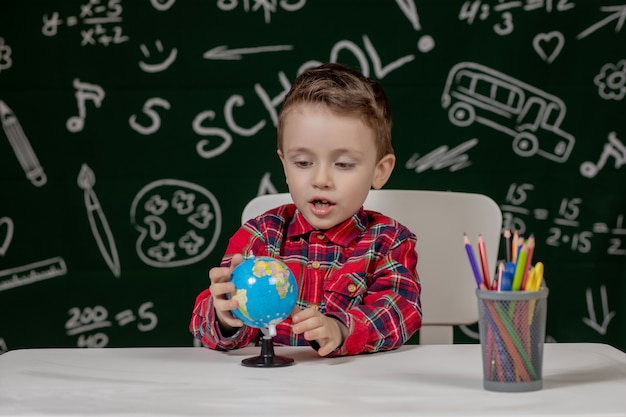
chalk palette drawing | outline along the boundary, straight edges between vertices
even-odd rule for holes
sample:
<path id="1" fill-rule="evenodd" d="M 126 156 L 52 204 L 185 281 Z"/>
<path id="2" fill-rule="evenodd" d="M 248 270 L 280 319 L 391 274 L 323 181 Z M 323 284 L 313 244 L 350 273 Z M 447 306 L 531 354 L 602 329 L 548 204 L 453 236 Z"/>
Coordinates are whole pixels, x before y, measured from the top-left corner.
<path id="1" fill-rule="evenodd" d="M 564 35 L 558 31 L 553 31 L 548 33 L 540 33 L 536 35 L 533 40 L 533 48 L 542 59 L 549 64 L 553 62 L 555 58 L 559 55 L 565 43 Z"/>
<path id="2" fill-rule="evenodd" d="M 66 275 L 68 271 L 64 259 L 60 257 L 55 257 L 29 264 L 3 270 L 0 270 L 0 291 L 2 291 L 21 286 L 27 285 L 44 280 Z"/>
<path id="3" fill-rule="evenodd" d="M 123 12 L 123 8 L 121 4 L 121 0 L 85 0 L 85 3 L 81 4 L 78 16 L 74 15 L 69 15 L 63 19 L 57 10 L 50 15 L 44 15 L 42 19 L 43 25 L 41 30 L 43 35 L 49 37 L 56 36 L 60 27 L 64 25 L 71 27 L 77 26 L 80 30 L 81 40 L 80 46 L 84 46 L 101 45 L 106 47 L 110 45 L 120 44 L 129 40 L 128 36 L 124 35 L 121 24 L 123 20 L 122 16 Z"/>
<path id="4" fill-rule="evenodd" d="M 45 185 L 47 181 L 47 177 L 36 155 L 17 118 L 11 109 L 0 99 L 0 120 L 4 131 L 22 168 L 30 182 L 37 187 Z"/>
<path id="5" fill-rule="evenodd" d="M 161 125 L 161 118 L 158 112 L 153 107 L 160 107 L 169 110 L 171 107 L 170 103 L 166 100 L 158 97 L 154 97 L 147 100 L 143 106 L 142 110 L 145 115 L 149 118 L 151 123 L 147 126 L 145 126 L 137 122 L 137 116 L 133 114 L 129 119 L 129 124 L 132 129 L 143 135 L 150 135 L 158 131 Z"/>
<path id="6" fill-rule="evenodd" d="M 623 99 L 626 94 L 626 59 L 624 59 L 615 64 L 608 63 L 603 66 L 598 74 L 594 78 L 594 84 L 598 86 L 598 94 L 605 100 L 613 100 L 618 101 Z"/>
<path id="7" fill-rule="evenodd" d="M 421 27 L 420 20 L 414 0 L 396 0 L 396 3 L 401 10 L 407 18 L 411 23 L 415 31 L 420 31 Z M 435 42 L 431 35 L 422 35 L 418 41 L 418 50 L 424 53 L 431 51 L 435 47 Z"/>
<path id="8" fill-rule="evenodd" d="M 140 259 L 148 265 L 159 268 L 169 268 L 192 264 L 204 259 L 214 248 L 220 235 L 222 221 L 221 210 L 217 199 L 206 189 L 196 184 L 176 179 L 161 179 L 148 184 L 139 191 L 132 203 L 130 213 L 131 224 L 140 232 L 136 242 L 136 251 Z"/>
<path id="9" fill-rule="evenodd" d="M 6 253 L 11 243 L 13 237 L 14 229 L 14 225 L 13 220 L 9 217 L 0 217 L 0 256 L 4 256 Z"/>
<path id="10" fill-rule="evenodd" d="M 117 249 L 114 238 L 107 219 L 105 215 L 95 192 L 93 188 L 95 184 L 95 174 L 87 164 L 82 164 L 77 180 L 78 186 L 83 190 L 84 200 L 84 204 L 87 212 L 90 228 L 95 239 L 99 250 L 107 265 L 115 277 L 119 278 L 121 273 L 120 263 Z"/>
<path id="11" fill-rule="evenodd" d="M 586 301 L 588 313 L 588 317 L 583 317 L 582 321 L 601 335 L 605 335 L 610 322 L 615 315 L 615 311 L 609 311 L 606 286 L 601 284 L 600 291 L 602 310 L 602 323 L 598 322 L 596 315 L 593 296 L 591 287 L 586 290 Z"/>
<path id="12" fill-rule="evenodd" d="M 618 139 L 615 132 L 610 132 L 608 136 L 608 142 L 604 144 L 603 150 L 597 163 L 589 161 L 583 162 L 580 167 L 580 171 L 583 176 L 589 178 L 593 178 L 604 168 L 610 157 L 614 157 L 614 166 L 616 170 L 626 164 L 626 145 Z"/>
<path id="13" fill-rule="evenodd" d="M 600 21 L 595 23 L 577 35 L 576 38 L 579 40 L 585 38 L 598 30 L 616 20 L 615 33 L 619 33 L 623 26 L 624 22 L 626 18 L 626 4 L 621 5 L 606 6 L 600 7 L 600 11 L 612 13 Z"/>
<path id="14" fill-rule="evenodd" d="M 478 144 L 478 139 L 474 138 L 451 149 L 446 145 L 442 145 L 425 155 L 421 157 L 418 153 L 414 153 L 405 164 L 405 167 L 418 173 L 424 172 L 428 169 L 438 170 L 448 168 L 450 172 L 454 172 L 472 165 L 469 161 L 469 157 L 465 152 Z"/>
<path id="15" fill-rule="evenodd" d="M 162 72 L 169 68 L 176 60 L 178 52 L 177 48 L 172 48 L 168 54 L 165 54 L 161 40 L 156 40 L 155 43 L 157 59 L 160 59 L 160 62 L 154 63 L 147 63 L 143 61 L 139 61 L 139 66 L 144 72 L 151 73 Z M 140 49 L 145 58 L 152 58 L 150 51 L 145 44 L 141 44 Z"/>
<path id="16" fill-rule="evenodd" d="M 12 50 L 10 46 L 6 44 L 3 37 L 0 37 L 0 74 L 4 70 L 11 68 L 12 64 Z"/>
<path id="17" fill-rule="evenodd" d="M 68 131 L 75 133 L 83 130 L 86 117 L 87 114 L 86 105 L 87 100 L 92 100 L 96 108 L 100 108 L 101 104 L 105 97 L 105 92 L 99 85 L 82 82 L 77 78 L 73 80 L 73 85 L 76 91 L 75 94 L 79 115 L 71 117 L 67 120 L 66 125 Z"/>
<path id="18" fill-rule="evenodd" d="M 461 62 L 453 67 L 449 72 L 442 96 L 442 107 L 448 110 L 449 121 L 458 126 L 465 127 L 477 122 L 513 137 L 512 147 L 516 154 L 523 157 L 529 157 L 536 154 L 553 161 L 563 163 L 568 159 L 576 140 L 571 134 L 561 130 L 560 126 L 566 114 L 566 104 L 559 98 L 507 75 L 477 63 L 469 62 Z"/>

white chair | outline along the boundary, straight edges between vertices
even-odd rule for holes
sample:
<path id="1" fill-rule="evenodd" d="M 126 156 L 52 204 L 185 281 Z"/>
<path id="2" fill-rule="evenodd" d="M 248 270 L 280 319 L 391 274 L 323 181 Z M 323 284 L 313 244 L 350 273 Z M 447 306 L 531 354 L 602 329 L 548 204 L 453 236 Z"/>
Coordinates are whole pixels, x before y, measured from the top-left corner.
<path id="1" fill-rule="evenodd" d="M 482 234 L 486 244 L 488 262 L 492 276 L 495 271 L 501 234 L 502 216 L 499 206 L 489 197 L 481 194 L 440 191 L 406 190 L 383 190 L 370 190 L 364 205 L 366 209 L 380 212 L 397 220 L 416 234 L 418 258 L 417 270 L 422 284 L 421 298 L 423 313 L 423 325 L 419 333 L 419 344 L 453 344 L 453 326 L 472 324 L 478 321 L 478 310 L 475 292 L 476 286 L 463 241 L 464 232 L 470 238 L 478 261 L 477 241 L 478 233 Z M 277 206 L 293 202 L 288 193 L 260 195 L 248 203 L 242 212 L 242 222 Z"/>

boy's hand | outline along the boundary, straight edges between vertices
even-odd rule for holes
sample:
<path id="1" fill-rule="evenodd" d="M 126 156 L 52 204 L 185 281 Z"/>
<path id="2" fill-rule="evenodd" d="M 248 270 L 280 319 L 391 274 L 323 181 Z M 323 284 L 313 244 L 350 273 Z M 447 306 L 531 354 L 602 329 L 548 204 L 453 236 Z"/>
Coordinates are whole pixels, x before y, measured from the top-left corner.
<path id="1" fill-rule="evenodd" d="M 314 340 L 321 346 L 317 353 L 321 356 L 326 356 L 332 352 L 342 344 L 349 331 L 344 324 L 337 319 L 324 315 L 315 309 L 309 308 L 292 314 L 293 331 L 297 334 L 303 333 L 306 340 L 310 341 Z"/>
<path id="2" fill-rule="evenodd" d="M 230 311 L 238 307 L 238 301 L 233 299 L 227 299 L 225 294 L 233 294 L 235 291 L 235 286 L 230 282 L 231 272 L 237 265 L 243 261 L 243 255 L 234 255 L 231 261 L 231 267 L 214 267 L 209 270 L 209 276 L 211 283 L 210 288 L 216 314 L 220 326 L 225 330 L 229 331 L 243 326 L 243 321 L 236 319 Z"/>

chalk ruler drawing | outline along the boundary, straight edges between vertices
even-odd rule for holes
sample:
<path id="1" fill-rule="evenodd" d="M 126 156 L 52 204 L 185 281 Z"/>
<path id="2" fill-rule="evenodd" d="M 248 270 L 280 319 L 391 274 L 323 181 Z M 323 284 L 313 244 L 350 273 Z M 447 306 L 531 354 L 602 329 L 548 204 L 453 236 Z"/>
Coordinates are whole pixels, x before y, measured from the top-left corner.
<path id="1" fill-rule="evenodd" d="M 591 288 L 586 289 L 586 300 L 589 317 L 583 317 L 582 321 L 601 335 L 605 335 L 609 324 L 611 320 L 615 315 L 614 311 L 609 311 L 606 287 L 603 284 L 600 288 L 600 292 L 602 308 L 602 323 L 598 322 L 596 317 L 593 297 Z"/>
<path id="2" fill-rule="evenodd" d="M 77 180 L 78 186 L 83 190 L 84 198 L 84 202 L 91 230 L 100 252 L 115 277 L 119 278 L 121 273 L 120 262 L 114 238 L 107 220 L 96 194 L 93 189 L 95 182 L 95 175 L 87 164 L 82 164 Z"/>
<path id="3" fill-rule="evenodd" d="M 136 250 L 140 259 L 148 265 L 159 268 L 168 268 L 192 264 L 205 258 L 213 249 L 220 235 L 222 220 L 220 207 L 216 198 L 206 189 L 196 184 L 176 179 L 163 179 L 152 182 L 141 189 L 132 202 L 130 215 L 131 224 L 141 233 L 136 242 Z"/>
<path id="4" fill-rule="evenodd" d="M 0 99 L 0 118 L 3 129 L 24 172 L 33 185 L 39 187 L 45 185 L 47 181 L 47 177 L 42 168 L 36 155 L 17 118 L 11 109 Z"/>
<path id="5" fill-rule="evenodd" d="M 564 163 L 569 157 L 576 139 L 570 134 L 561 130 L 560 125 L 566 114 L 566 105 L 561 99 L 507 75 L 477 63 L 461 62 L 450 69 L 442 97 L 442 107 L 448 110 L 449 121 L 458 126 L 465 127 L 477 122 L 513 137 L 513 151 L 520 156 L 529 157 L 537 154 L 555 162 Z"/>
<path id="6" fill-rule="evenodd" d="M 5 217 L 0 218 L 0 256 L 4 256 L 8 249 L 12 240 L 14 231 L 14 224 L 11 218 L 5 216 Z M 2 232 L 5 228 L 7 230 L 4 234 L 4 238 L 2 238 Z"/>
<path id="7" fill-rule="evenodd" d="M 99 85 L 82 82 L 77 78 L 73 80 L 73 85 L 76 90 L 75 94 L 79 115 L 71 117 L 67 120 L 66 125 L 69 132 L 78 132 L 83 130 L 87 112 L 86 109 L 86 104 L 87 100 L 93 101 L 96 108 L 100 107 L 102 102 L 105 97 L 105 92 Z"/>
<path id="8" fill-rule="evenodd" d="M 0 270 L 0 292 L 9 289 L 34 283 L 40 281 L 68 274 L 67 269 L 64 259 L 59 257 L 52 258 L 13 268 Z M 7 277 L 11 278 L 3 279 Z"/>

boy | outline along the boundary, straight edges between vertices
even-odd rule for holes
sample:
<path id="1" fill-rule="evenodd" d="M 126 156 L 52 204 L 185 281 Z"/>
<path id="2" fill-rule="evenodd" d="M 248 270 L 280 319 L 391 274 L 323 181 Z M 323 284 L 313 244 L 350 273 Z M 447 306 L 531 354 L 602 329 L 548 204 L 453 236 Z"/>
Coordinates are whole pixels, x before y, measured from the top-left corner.
<path id="1" fill-rule="evenodd" d="M 339 356 L 394 349 L 404 344 L 421 325 L 420 284 L 416 269 L 415 235 L 396 221 L 376 212 L 365 211 L 362 206 L 370 188 L 379 189 L 386 183 L 395 165 L 395 158 L 391 144 L 391 115 L 387 97 L 377 82 L 346 66 L 330 63 L 308 70 L 298 76 L 284 100 L 278 123 L 278 155 L 282 163 L 290 194 L 295 204 L 281 206 L 248 221 L 230 239 L 221 267 L 212 268 L 209 272 L 211 286 L 197 297 L 190 326 L 192 333 L 211 349 L 232 349 L 245 346 L 254 340 L 260 330 L 245 326 L 230 313 L 239 303 L 225 295 L 234 291 L 234 285 L 229 282 L 231 270 L 249 253 L 278 258 L 288 265 L 298 281 L 298 300 L 292 315 L 277 326 L 273 342 L 279 345 L 311 345 L 322 356 Z"/>

